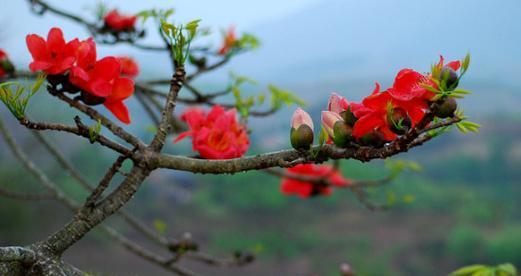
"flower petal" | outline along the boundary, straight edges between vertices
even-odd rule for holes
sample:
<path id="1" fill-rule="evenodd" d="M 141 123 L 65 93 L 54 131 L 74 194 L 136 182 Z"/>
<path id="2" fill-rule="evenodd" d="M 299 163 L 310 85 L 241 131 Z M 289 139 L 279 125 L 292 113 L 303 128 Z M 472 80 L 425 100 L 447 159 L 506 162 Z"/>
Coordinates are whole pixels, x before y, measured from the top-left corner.
<path id="1" fill-rule="evenodd" d="M 122 122 L 126 124 L 130 124 L 131 121 L 130 116 L 128 109 L 125 104 L 121 101 L 107 101 L 103 104 L 108 110 Z"/>

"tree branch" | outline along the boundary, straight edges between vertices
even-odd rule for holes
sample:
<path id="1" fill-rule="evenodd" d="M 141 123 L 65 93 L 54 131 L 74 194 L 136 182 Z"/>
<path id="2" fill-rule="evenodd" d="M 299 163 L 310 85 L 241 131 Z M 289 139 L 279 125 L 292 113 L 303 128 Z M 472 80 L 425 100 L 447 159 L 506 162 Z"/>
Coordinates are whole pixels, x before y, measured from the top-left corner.
<path id="1" fill-rule="evenodd" d="M 17 200 L 37 201 L 42 200 L 50 200 L 54 199 L 54 196 L 50 194 L 32 194 L 20 193 L 11 191 L 1 188 L 0 189 L 0 196 Z"/>
<path id="2" fill-rule="evenodd" d="M 146 146 L 138 138 L 124 130 L 124 129 L 117 125 L 109 119 L 102 115 L 98 112 L 92 108 L 68 97 L 64 94 L 60 92 L 50 90 L 51 94 L 55 96 L 61 100 L 67 103 L 72 107 L 80 111 L 88 116 L 95 121 L 98 121 L 115 135 L 120 138 L 132 145 L 140 149 L 144 148 Z"/>
<path id="3" fill-rule="evenodd" d="M 9 247 L 0 247 L 0 262 L 19 262 L 23 264 L 32 264 L 36 261 L 36 257 L 35 252 L 31 250 L 23 247 L 13 246 Z"/>
<path id="4" fill-rule="evenodd" d="M 109 186 L 110 182 L 119 169 L 127 158 L 124 156 L 119 156 L 115 162 L 112 165 L 104 176 L 98 185 L 92 192 L 85 202 L 84 207 L 85 208 L 89 208 L 93 207 L 96 203 L 96 201 L 100 198 L 102 194 L 106 189 Z"/>
<path id="5" fill-rule="evenodd" d="M 97 135 L 93 140 L 89 133 L 89 128 L 81 123 L 80 121 L 76 120 L 77 127 L 61 124 L 38 122 L 33 122 L 26 118 L 22 118 L 24 119 L 19 120 L 20 124 L 24 126 L 29 129 L 38 130 L 49 130 L 66 132 L 74 134 L 88 139 L 92 142 L 92 141 L 97 142 L 101 145 L 109 148 L 126 156 L 132 156 L 133 152 L 122 145 L 116 142 L 109 139 L 102 135 Z"/>
<path id="6" fill-rule="evenodd" d="M 161 123 L 159 125 L 158 130 L 151 143 L 149 147 L 152 150 L 158 152 L 163 148 L 167 134 L 171 128 L 171 121 L 170 119 L 175 108 L 177 96 L 184 82 L 185 78 L 185 72 L 184 67 L 178 66 L 175 71 L 171 81 L 170 90 L 167 97 L 162 113 Z"/>

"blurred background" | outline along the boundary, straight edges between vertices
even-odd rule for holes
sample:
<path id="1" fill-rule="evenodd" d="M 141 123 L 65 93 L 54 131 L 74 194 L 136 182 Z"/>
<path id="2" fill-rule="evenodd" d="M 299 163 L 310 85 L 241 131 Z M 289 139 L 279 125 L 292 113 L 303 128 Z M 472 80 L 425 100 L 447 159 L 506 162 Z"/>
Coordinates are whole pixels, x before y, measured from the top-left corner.
<path id="1" fill-rule="evenodd" d="M 521 86 L 519 79 L 521 68 L 521 26 L 519 19 L 521 4 L 518 0 L 489 1 L 463 0 L 415 1 L 293 0 L 289 1 L 185 0 L 105 1 L 106 6 L 131 14 L 154 7 L 177 9 L 174 18 L 178 23 L 198 18 L 214 31 L 205 43 L 220 47 L 221 30 L 233 25 L 238 31 L 257 35 L 262 45 L 258 50 L 238 56 L 222 69 L 197 80 L 196 85 L 211 90 L 219 90 L 228 84 L 230 71 L 256 79 L 259 85 L 247 88 L 252 95 L 264 91 L 267 84 L 274 84 L 292 91 L 307 102 L 306 108 L 318 122 L 321 110 L 325 109 L 329 94 L 334 91 L 351 100 L 358 101 L 371 92 L 376 81 L 388 88 L 400 68 L 412 68 L 426 73 L 442 53 L 448 60 L 461 59 L 469 51 L 472 56 L 471 66 L 460 86 L 475 93 L 459 103 L 472 120 L 483 126 L 479 133 L 463 135 L 454 131 L 396 158 L 417 161 L 424 171 L 405 173 L 388 186 L 372 191 L 372 201 L 393 204 L 390 210 L 378 212 L 367 211 L 349 191 L 338 190 L 331 196 L 304 200 L 279 193 L 280 179 L 263 173 L 253 172 L 228 176 L 205 176 L 165 171 L 155 171 L 126 209 L 168 235 L 176 238 L 188 231 L 205 251 L 225 257 L 235 250 L 253 250 L 258 257 L 254 264 L 241 268 L 215 268 L 189 264 L 194 270 L 211 275 L 337 275 L 339 263 L 347 262 L 363 275 L 443 275 L 466 264 L 479 263 L 495 264 L 509 262 L 521 267 Z M 52 26 L 62 27 L 67 39 L 88 37 L 85 28 L 50 14 L 38 16 L 31 13 L 27 2 L 0 0 L 0 47 L 7 51 L 18 68 L 26 70 L 31 57 L 24 44 L 27 33 L 45 35 Z M 58 204 L 46 202 L 30 203 L 0 198 L 0 245 L 27 244 L 44 238 L 70 220 L 71 214 Z M 137 258 L 96 230 L 66 253 L 65 259 L 85 270 L 120 275 L 164 275 L 164 271 Z M 115 157 L 110 152 L 72 136 L 45 133 L 93 183 L 97 182 Z M 252 131 L 249 155 L 287 147 L 291 106 L 272 116 L 248 121 Z M 60 168 L 2 106 L 0 112 L 30 155 L 69 194 L 80 200 L 87 195 Z M 140 64 L 142 72 L 138 80 L 167 78 L 172 74 L 167 53 L 148 53 L 125 45 L 108 47 L 99 45 L 99 56 L 112 54 L 133 56 Z M 34 180 L 15 160 L 2 140 L 0 147 L 0 185 L 20 191 L 38 190 Z M 74 112 L 42 92 L 30 104 L 30 116 L 45 121 L 70 121 Z M 382 162 L 363 163 L 343 160 L 340 168 L 347 178 L 374 179 L 387 175 Z M 151 137 L 151 122 L 135 100 L 131 100 L 133 122 L 130 128 L 147 142 Z M 48 1 L 52 4 L 87 18 L 94 18 L 95 1 Z M 115 217 L 107 221 L 139 242 L 138 235 Z M 189 140 L 166 148 L 166 152 L 191 154 Z M 151 20 L 145 25 L 150 31 L 144 43 L 161 45 Z"/>

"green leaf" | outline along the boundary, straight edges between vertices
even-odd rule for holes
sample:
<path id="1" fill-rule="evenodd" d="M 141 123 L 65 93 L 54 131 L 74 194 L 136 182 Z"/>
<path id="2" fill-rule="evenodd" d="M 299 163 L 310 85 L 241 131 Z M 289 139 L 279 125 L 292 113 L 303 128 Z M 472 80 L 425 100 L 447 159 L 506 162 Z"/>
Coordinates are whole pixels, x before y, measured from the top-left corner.
<path id="1" fill-rule="evenodd" d="M 476 264 L 474 265 L 472 265 L 461 268 L 449 274 L 449 276 L 470 276 L 481 271 L 488 269 L 488 267 L 484 265 Z"/>
<path id="2" fill-rule="evenodd" d="M 305 102 L 301 99 L 299 98 L 291 92 L 290 91 L 281 89 L 273 85 L 269 85 L 268 88 L 271 94 L 271 102 L 272 108 L 276 109 L 280 108 L 282 104 L 286 104 L 288 107 L 294 104 L 296 104 L 300 106 L 304 106 Z"/>
<path id="3" fill-rule="evenodd" d="M 504 263 L 506 264 L 501 264 L 497 266 L 497 270 L 500 272 L 503 272 L 505 276 L 517 276 L 518 274 L 517 270 L 513 265 L 509 263 Z"/>
<path id="4" fill-rule="evenodd" d="M 467 54 L 463 60 L 461 66 L 463 72 L 467 71 L 468 68 L 470 64 L 470 58 L 471 60 L 470 53 L 467 53 Z"/>
<path id="5" fill-rule="evenodd" d="M 0 84 L 0 99 L 6 106 L 9 110 L 16 118 L 20 120 L 24 118 L 26 109 L 30 99 L 34 96 L 43 81 L 43 77 L 39 76 L 35 84 L 31 86 L 28 93 L 26 93 L 26 88 L 18 82 L 8 82 Z"/>
<path id="6" fill-rule="evenodd" d="M 96 124 L 90 127 L 89 128 L 89 139 L 91 143 L 94 143 L 97 139 L 99 136 L 101 132 L 101 121 L 102 120 L 98 119 Z"/>
<path id="7" fill-rule="evenodd" d="M 35 82 L 31 87 L 31 91 L 33 94 L 37 92 L 39 90 L 46 79 L 46 75 L 42 73 L 40 75 L 39 73 Z"/>
<path id="8" fill-rule="evenodd" d="M 198 20 L 193 20 L 187 23 L 187 26 L 186 24 L 185 29 L 189 31 L 190 37 L 194 37 L 197 31 L 197 29 L 199 25 L 200 19 L 196 19 Z"/>
<path id="9" fill-rule="evenodd" d="M 244 33 L 241 37 L 236 43 L 238 48 L 248 50 L 252 50 L 256 49 L 260 47 L 260 43 L 258 39 L 254 36 L 250 34 Z"/>

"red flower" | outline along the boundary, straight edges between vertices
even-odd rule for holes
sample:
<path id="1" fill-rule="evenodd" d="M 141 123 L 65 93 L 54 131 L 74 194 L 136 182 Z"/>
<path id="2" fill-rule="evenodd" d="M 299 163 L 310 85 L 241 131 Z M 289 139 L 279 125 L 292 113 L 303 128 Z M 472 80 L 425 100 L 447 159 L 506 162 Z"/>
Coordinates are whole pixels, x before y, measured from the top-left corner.
<path id="1" fill-rule="evenodd" d="M 343 187 L 351 184 L 351 180 L 344 178 L 338 170 L 329 165 L 301 164 L 286 170 L 289 175 L 305 177 L 311 177 L 328 181 L 328 183 L 338 187 Z M 319 183 L 301 181 L 297 179 L 289 177 L 282 178 L 281 189 L 282 193 L 289 195 L 294 194 L 304 198 L 317 195 L 329 195 L 332 191 L 331 187 L 324 183 L 323 185 Z"/>
<path id="2" fill-rule="evenodd" d="M 32 72 L 40 70 L 48 74 L 52 75 L 64 73 L 66 71 L 72 66 L 75 60 L 74 54 L 79 43 L 77 39 L 66 43 L 63 36 L 61 29 L 57 28 L 52 28 L 48 34 L 47 41 L 35 34 L 31 34 L 26 37 L 27 46 L 33 58 L 33 60 L 29 66 Z"/>
<path id="3" fill-rule="evenodd" d="M 190 130 L 180 134 L 174 141 L 175 143 L 188 136 L 192 136 L 192 145 L 194 151 L 198 151 L 203 158 L 210 159 L 227 159 L 241 157 L 247 150 L 249 146 L 249 140 L 245 126 L 238 123 L 235 109 L 227 110 L 217 104 L 207 113 L 201 109 L 195 108 L 189 109 L 184 112 L 181 117 L 189 126 Z"/>
<path id="4" fill-rule="evenodd" d="M 135 28 L 135 23 L 137 19 L 137 16 L 130 16 L 121 14 L 116 10 L 118 9 L 113 9 L 104 16 L 104 19 L 105 25 L 116 31 L 133 31 Z"/>
<path id="5" fill-rule="evenodd" d="M 395 99 L 401 101 L 409 101 L 413 99 L 418 98 L 429 100 L 436 95 L 433 92 L 429 91 L 421 86 L 424 83 L 428 83 L 429 81 L 428 77 L 422 74 L 411 69 L 402 69 L 397 75 L 395 79 L 394 83 L 392 87 L 387 89 L 390 95 Z"/>
<path id="6" fill-rule="evenodd" d="M 136 78 L 138 74 L 139 75 L 140 70 L 138 65 L 136 61 L 133 59 L 129 57 L 125 56 L 122 56 L 118 57 L 118 59 L 121 65 L 122 73 L 122 74 L 127 76 L 131 78 Z"/>
<path id="7" fill-rule="evenodd" d="M 220 54 L 218 55 L 226 55 L 235 45 L 237 41 L 234 27 L 229 27 L 224 36 L 223 44 L 218 53 Z"/>
<path id="8" fill-rule="evenodd" d="M 396 136 L 389 128 L 387 117 L 390 109 L 399 108 L 403 109 L 411 119 L 412 127 L 422 119 L 428 107 L 427 101 L 433 97 L 434 93 L 429 91 L 420 85 L 424 83 L 430 83 L 429 78 L 411 69 L 403 69 L 397 75 L 394 83 L 392 87 L 381 93 L 378 82 L 372 94 L 364 99 L 362 103 L 365 107 L 370 109 L 371 111 L 364 114 L 355 124 L 353 130 L 353 136 L 359 138 L 374 130 L 380 131 L 384 136 L 385 140 L 390 141 L 394 140 Z"/>
<path id="9" fill-rule="evenodd" d="M 132 95 L 134 90 L 134 83 L 131 79 L 120 76 L 122 71 L 120 63 L 118 59 L 114 57 L 106 57 L 100 60 L 96 61 L 96 46 L 91 37 L 87 40 L 80 42 L 76 52 L 76 63 L 71 69 L 69 77 L 70 82 L 84 91 L 95 96 L 105 98 L 104 105 L 108 109 L 121 121 L 128 125 L 131 121 L 128 110 L 123 101 Z"/>

